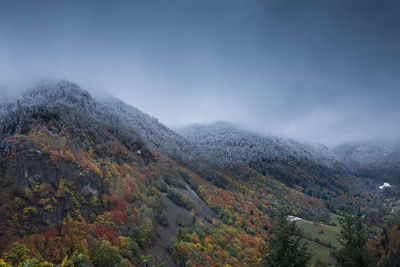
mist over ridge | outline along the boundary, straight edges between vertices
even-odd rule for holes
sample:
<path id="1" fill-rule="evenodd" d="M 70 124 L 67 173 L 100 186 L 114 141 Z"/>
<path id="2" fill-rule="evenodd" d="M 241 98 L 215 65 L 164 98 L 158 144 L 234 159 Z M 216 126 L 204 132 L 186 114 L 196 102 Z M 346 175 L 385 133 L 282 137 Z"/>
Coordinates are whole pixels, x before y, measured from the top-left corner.
<path id="1" fill-rule="evenodd" d="M 0 32 L 4 38 L 0 44 L 0 84 L 14 88 L 24 88 L 41 78 L 63 78 L 77 83 L 91 92 L 107 92 L 159 119 L 169 127 L 178 127 L 193 123 L 208 123 L 220 120 L 230 122 L 262 134 L 268 133 L 331 146 L 350 141 L 378 139 L 395 139 L 400 135 L 397 120 L 400 115 L 399 100 L 399 55 L 397 47 L 400 41 L 397 32 L 400 25 L 397 13 L 400 4 L 395 1 L 384 1 L 378 4 L 373 1 L 337 1 L 330 3 L 315 1 L 286 4 L 291 1 L 255 1 L 247 5 L 240 1 L 188 3 L 177 1 L 162 4 L 151 2 L 122 2 L 117 5 L 106 2 L 95 3 L 88 1 L 55 3 L 22 1 L 22 5 L 4 0 L 0 5 Z"/>

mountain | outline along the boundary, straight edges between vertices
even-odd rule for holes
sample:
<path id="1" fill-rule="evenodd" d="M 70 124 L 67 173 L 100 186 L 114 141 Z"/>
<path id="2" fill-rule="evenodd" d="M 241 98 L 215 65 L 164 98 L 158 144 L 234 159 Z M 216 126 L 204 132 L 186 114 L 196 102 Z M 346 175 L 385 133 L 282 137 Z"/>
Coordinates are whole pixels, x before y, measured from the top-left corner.
<path id="1" fill-rule="evenodd" d="M 373 182 L 349 175 L 344 167 L 324 148 L 311 146 L 280 138 L 258 136 L 222 123 L 211 127 L 187 129 L 180 134 L 168 128 L 156 119 L 112 97 L 97 98 L 73 83 L 66 81 L 50 81 L 40 83 L 14 97 L 0 97 L 0 216 L 5 219 L 0 221 L 0 265 L 6 261 L 14 265 L 42 263 L 45 267 L 45 261 L 66 266 L 138 266 L 148 264 L 221 266 L 228 264 L 235 266 L 257 266 L 266 253 L 266 243 L 280 206 L 284 206 L 294 215 L 308 220 L 329 223 L 333 213 L 346 210 L 346 201 L 351 201 L 353 206 L 366 214 L 371 224 L 380 224 L 382 216 L 390 213 L 371 189 L 377 187 Z"/>
<path id="2" fill-rule="evenodd" d="M 66 81 L 43 82 L 14 99 L 4 99 L 0 115 L 0 164 L 0 172 L 2 196 L 0 203 L 0 210 L 3 218 L 15 218 L 15 221 L 5 220 L 0 223 L 1 240 L 16 240 L 37 237 L 33 234 L 51 232 L 42 246 L 51 252 L 39 252 L 41 257 L 59 261 L 58 251 L 63 246 L 61 238 L 50 246 L 48 238 L 54 238 L 67 227 L 74 228 L 76 221 L 94 223 L 99 220 L 107 222 L 91 226 L 97 237 L 113 235 L 114 239 L 108 238 L 113 245 L 119 244 L 117 230 L 108 227 L 114 225 L 125 237 L 131 236 L 135 245 L 141 246 L 143 253 L 152 251 L 153 247 L 147 246 L 156 223 L 154 217 L 160 217 L 170 222 L 168 227 L 161 227 L 158 234 L 165 234 L 152 244 L 155 248 L 164 240 L 164 246 L 156 253 L 165 262 L 173 264 L 167 250 L 170 241 L 178 227 L 175 216 L 187 217 L 190 211 L 177 205 L 164 195 L 157 194 L 143 195 L 134 195 L 152 188 L 156 184 L 166 190 L 168 186 L 165 182 L 183 187 L 182 176 L 175 173 L 177 167 L 161 160 L 153 149 L 157 147 L 168 156 L 172 154 L 167 145 L 170 144 L 177 148 L 173 155 L 179 155 L 180 144 L 172 143 L 185 140 L 146 114 L 113 99 L 105 103 L 98 101 L 77 85 Z M 197 195 L 187 191 L 196 202 L 185 196 L 180 205 L 190 203 L 202 210 L 195 217 L 217 217 Z M 131 263 L 140 261 L 139 255 L 130 255 Z M 166 214 L 160 212 L 168 208 L 175 211 Z M 0 249 L 6 249 L 9 244 L 3 242 Z M 149 174 L 159 168 L 156 174 Z M 178 190 L 175 195 L 182 197 Z M 160 145 L 153 143 L 157 139 Z M 88 230 L 80 230 L 82 234 Z"/>
<path id="3" fill-rule="evenodd" d="M 220 121 L 212 124 L 196 124 L 176 130 L 182 135 L 192 142 L 198 145 L 198 153 L 204 157 L 216 162 L 225 163 L 231 161 L 249 164 L 250 162 L 260 158 L 278 158 L 286 160 L 294 159 L 299 160 L 306 159 L 331 168 L 339 163 L 328 149 L 322 145 L 314 146 L 298 142 L 291 139 L 286 139 L 270 135 L 264 136 L 253 133 L 239 128 L 229 123 Z"/>
<path id="4" fill-rule="evenodd" d="M 193 161 L 192 151 L 195 149 L 194 145 L 181 136 L 165 126 L 156 119 L 125 103 L 109 95 L 108 97 L 99 99 L 105 108 L 107 113 L 114 114 L 123 121 L 127 123 L 139 133 L 153 149 L 156 149 L 173 158 L 185 161 Z"/>
<path id="5" fill-rule="evenodd" d="M 382 160 L 395 150 L 396 146 L 394 143 L 387 142 L 373 141 L 365 141 L 361 142 L 350 142 L 339 145 L 333 148 L 334 153 L 348 160 L 353 162 L 353 164 L 363 165 L 367 165 Z"/>
<path id="6" fill-rule="evenodd" d="M 301 190 L 311 195 L 321 197 L 322 188 L 334 192 L 351 190 L 351 185 L 357 183 L 357 178 L 347 176 L 347 166 L 341 163 L 328 148 L 320 145 L 311 145 L 298 142 L 291 139 L 287 139 L 269 135 L 265 136 L 260 135 L 238 128 L 231 124 L 224 122 L 218 122 L 213 124 L 193 125 L 178 130 L 178 132 L 190 141 L 197 145 L 196 154 L 212 162 L 217 162 L 223 165 L 231 165 L 237 163 L 244 164 L 256 170 L 262 174 L 271 175 L 280 181 L 291 187 L 301 187 Z"/>
<path id="7" fill-rule="evenodd" d="M 362 142 L 354 142 L 342 144 L 334 148 L 333 151 L 342 162 L 350 167 L 355 172 L 361 175 L 372 178 L 380 182 L 390 182 L 396 184 L 400 184 L 400 142 L 396 141 L 389 142 L 377 141 L 366 141 Z"/>
<path id="8" fill-rule="evenodd" d="M 1 98 L 3 102 L 0 114 L 6 114 L 3 118 L 3 124 L 18 124 L 22 126 L 24 118 L 29 118 L 31 114 L 40 109 L 56 109 L 67 108 L 78 112 L 81 114 L 87 114 L 102 121 L 106 121 L 111 124 L 116 123 L 122 123 L 126 127 L 134 128 L 146 141 L 152 148 L 157 149 L 167 154 L 172 157 L 178 157 L 190 160 L 190 151 L 194 149 L 186 140 L 162 124 L 156 119 L 121 101 L 111 96 L 101 97 L 98 99 L 92 97 L 88 92 L 83 90 L 76 85 L 67 81 L 45 81 L 40 83 L 34 88 L 24 93 L 23 96 L 15 101 L 11 101 L 5 97 Z"/>

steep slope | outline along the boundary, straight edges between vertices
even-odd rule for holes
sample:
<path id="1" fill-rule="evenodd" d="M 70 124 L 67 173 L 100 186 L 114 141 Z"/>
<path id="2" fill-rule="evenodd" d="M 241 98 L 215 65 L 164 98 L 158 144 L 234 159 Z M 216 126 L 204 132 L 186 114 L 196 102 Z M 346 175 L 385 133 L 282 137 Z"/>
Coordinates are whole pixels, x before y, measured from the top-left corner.
<path id="1" fill-rule="evenodd" d="M 238 128 L 226 122 L 217 122 L 213 124 L 203 125 L 192 125 L 184 128 L 178 129 L 178 132 L 194 143 L 199 145 L 200 149 L 199 153 L 203 154 L 210 157 L 218 156 L 218 158 L 211 158 L 212 160 L 225 161 L 235 161 L 247 164 L 252 160 L 258 157 L 266 157 L 271 158 L 280 157 L 284 159 L 294 158 L 298 159 L 305 158 L 324 165 L 330 166 L 336 161 L 333 155 L 330 154 L 329 150 L 322 146 L 318 147 L 297 142 L 291 139 L 285 139 L 274 136 L 261 136 Z"/>
<path id="2" fill-rule="evenodd" d="M 400 185 L 400 145 L 396 147 L 396 149 L 380 160 L 375 165 L 378 171 L 381 175 L 381 180 L 386 180 L 395 184 Z"/>
<path id="3" fill-rule="evenodd" d="M 136 171 L 123 163 L 129 162 L 139 168 L 144 167 L 155 160 L 154 156 L 143 142 L 135 131 L 118 122 L 115 117 L 102 113 L 99 104 L 87 93 L 74 84 L 66 82 L 41 84 L 33 89 L 26 92 L 19 98 L 7 104 L 7 111 L 1 114 L 0 181 L 1 194 L 0 211 L 2 218 L 8 218 L 0 222 L 0 230 L 1 240 L 10 240 L 10 243 L 2 242 L 0 249 L 4 250 L 14 240 L 23 239 L 30 247 L 33 253 L 57 262 L 63 259 L 66 254 L 63 250 L 68 249 L 74 250 L 75 245 L 71 240 L 85 234 L 89 229 L 81 226 L 88 226 L 98 220 L 104 220 L 104 216 L 116 224 L 127 221 L 126 208 L 134 208 L 133 204 L 129 205 L 130 199 L 121 198 L 119 191 L 133 193 L 140 184 L 126 179 Z M 102 224 L 90 226 L 93 231 L 98 231 L 98 238 L 103 234 L 109 235 L 111 243 L 115 245 L 119 243 L 117 231 L 111 228 L 101 228 Z M 101 243 L 86 241 L 94 247 L 98 248 Z M 130 260 L 134 263 L 136 256 L 131 255 Z M 64 242 L 69 238 L 72 243 Z"/>
<path id="4" fill-rule="evenodd" d="M 38 83 L 36 87 L 23 93 L 22 97 L 15 99 L 0 95 L 0 119 L 5 131 L 12 130 L 13 125 L 18 125 L 19 127 L 24 124 L 24 118 L 28 118 L 35 112 L 41 109 L 54 110 L 67 109 L 71 109 L 78 113 L 88 115 L 101 121 L 106 121 L 110 124 L 122 124 L 126 127 L 135 129 L 145 140 L 152 148 L 159 150 L 171 157 L 179 157 L 187 160 L 191 159 L 191 152 L 194 148 L 192 144 L 179 135 L 162 124 L 158 120 L 123 102 L 111 96 L 103 97 L 97 100 L 90 96 L 88 92 L 83 90 L 75 84 L 65 81 L 45 81 Z"/>
<path id="5" fill-rule="evenodd" d="M 133 246 L 129 260 L 133 263 L 141 261 L 138 249 L 134 247 L 138 245 L 145 251 L 152 251 L 151 246 L 156 246 L 160 238 L 151 238 L 157 231 L 157 218 L 164 218 L 163 223 L 168 225 L 162 228 L 168 241 L 153 261 L 157 262 L 161 257 L 168 265 L 173 265 L 168 250 L 169 243 L 178 228 L 175 218 L 163 217 L 163 206 L 171 202 L 158 191 L 144 195 L 140 193 L 160 184 L 168 187 L 160 176 L 177 186 L 184 186 L 184 181 L 175 173 L 177 165 L 171 171 L 170 163 L 162 163 L 160 158 L 151 151 L 129 122 L 110 111 L 75 84 L 65 81 L 40 83 L 32 89 L 25 91 L 21 97 L 14 99 L 5 99 L 0 118 L 1 123 L 0 168 L 0 185 L 2 193 L 0 201 L 0 212 L 3 218 L 9 218 L 0 222 L 0 230 L 1 240 L 10 240 L 10 243 L 2 242 L 0 249 L 4 250 L 10 245 L 12 240 L 24 239 L 35 255 L 57 261 L 62 260 L 59 250 L 75 248 L 73 244 L 63 244 L 64 238 L 70 238 L 65 232 L 68 226 L 83 235 L 89 230 L 96 232 L 97 240 L 105 235 L 112 245 L 117 247 L 121 245 L 121 238 Z M 202 215 L 193 217 L 216 216 L 199 200 L 193 204 L 193 208 L 200 207 L 203 211 Z M 173 203 L 168 207 L 187 217 L 190 211 Z M 85 240 L 94 250 L 100 249 L 102 242 Z M 39 248 L 35 240 L 40 237 L 44 239 Z M 149 124 L 147 128 L 151 130 L 153 125 Z M 79 229 L 81 224 L 85 225 L 84 229 Z M 37 236 L 31 234 L 43 233 Z"/>
<path id="6" fill-rule="evenodd" d="M 340 157 L 341 157 L 342 161 L 346 161 L 350 165 L 357 167 L 375 163 L 383 159 L 395 150 L 396 144 L 390 142 L 372 141 L 364 141 L 362 142 L 350 142 L 339 145 L 333 148 L 333 152 Z"/>
<path id="7" fill-rule="evenodd" d="M 184 138 L 165 126 L 156 119 L 142 112 L 136 108 L 126 104 L 118 99 L 111 96 L 99 99 L 100 101 L 106 109 L 107 113 L 114 114 L 127 123 L 141 135 L 151 147 L 173 158 L 189 162 L 193 160 L 192 152 L 195 148 L 195 146 Z"/>
<path id="8" fill-rule="evenodd" d="M 226 166 L 231 166 L 237 163 L 244 164 L 265 175 L 270 175 L 287 185 L 296 188 L 301 191 L 315 197 L 326 200 L 333 200 L 334 196 L 352 192 L 358 194 L 366 193 L 377 188 L 375 184 L 367 187 L 363 181 L 349 174 L 346 165 L 341 163 L 326 147 L 303 144 L 293 140 L 270 136 L 261 136 L 238 128 L 228 123 L 221 122 L 207 125 L 194 125 L 178 130 L 183 136 L 197 145 L 197 155 L 203 157 L 212 162 L 217 162 Z M 333 211 L 341 206 L 342 201 L 335 199 L 335 201 L 328 201 L 328 205 Z"/>
<path id="9" fill-rule="evenodd" d="M 388 182 L 396 184 L 400 184 L 400 143 L 395 141 L 390 142 L 376 141 L 366 141 L 362 142 L 357 142 L 342 144 L 334 148 L 333 150 L 343 163 L 348 165 L 355 172 L 359 174 L 376 180 L 381 183 Z"/>

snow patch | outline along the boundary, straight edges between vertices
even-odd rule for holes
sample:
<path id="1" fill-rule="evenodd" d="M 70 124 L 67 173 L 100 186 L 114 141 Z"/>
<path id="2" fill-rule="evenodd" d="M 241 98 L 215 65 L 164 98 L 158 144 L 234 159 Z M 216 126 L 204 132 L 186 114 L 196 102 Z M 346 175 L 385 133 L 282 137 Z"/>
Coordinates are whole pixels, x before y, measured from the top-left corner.
<path id="1" fill-rule="evenodd" d="M 291 222 L 300 220 L 304 220 L 302 218 L 290 215 L 288 217 L 287 215 L 287 220 Z"/>
<path id="2" fill-rule="evenodd" d="M 385 182 L 385 183 L 382 184 L 384 185 L 379 186 L 379 190 L 380 188 L 381 190 L 387 187 L 392 187 L 389 183 Z"/>

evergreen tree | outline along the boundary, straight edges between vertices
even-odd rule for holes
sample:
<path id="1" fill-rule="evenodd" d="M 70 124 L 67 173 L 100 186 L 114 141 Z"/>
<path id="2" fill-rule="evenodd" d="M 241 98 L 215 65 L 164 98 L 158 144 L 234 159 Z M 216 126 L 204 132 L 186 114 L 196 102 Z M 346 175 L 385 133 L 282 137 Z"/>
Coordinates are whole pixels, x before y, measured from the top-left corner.
<path id="1" fill-rule="evenodd" d="M 339 266 L 346 267 L 364 267 L 373 266 L 370 256 L 370 254 L 366 247 L 367 239 L 367 233 L 365 228 L 361 220 L 361 217 L 351 213 L 347 213 L 343 218 L 339 219 L 342 228 L 340 234 L 340 242 L 342 245 L 342 247 L 335 250 L 332 253 L 336 259 Z"/>
<path id="2" fill-rule="evenodd" d="M 268 241 L 269 249 L 269 254 L 264 259 L 264 265 L 270 267 L 305 267 L 311 258 L 311 256 L 305 243 L 302 239 L 303 233 L 296 225 L 295 221 L 288 220 L 287 211 L 281 210 L 276 223 L 272 230 L 273 234 L 271 238 Z"/>

